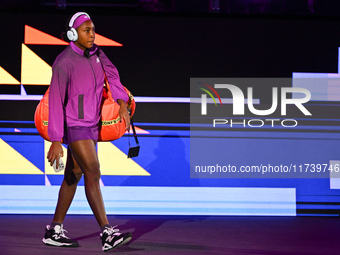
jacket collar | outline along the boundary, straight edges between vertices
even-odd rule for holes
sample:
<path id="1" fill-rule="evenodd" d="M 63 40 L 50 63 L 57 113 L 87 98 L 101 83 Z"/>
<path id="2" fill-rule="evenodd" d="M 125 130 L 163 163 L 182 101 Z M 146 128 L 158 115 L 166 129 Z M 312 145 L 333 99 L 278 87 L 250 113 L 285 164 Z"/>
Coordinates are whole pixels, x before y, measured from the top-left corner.
<path id="1" fill-rule="evenodd" d="M 80 55 L 82 56 L 84 55 L 84 51 L 82 50 L 73 43 L 75 42 L 70 42 L 70 46 L 73 50 L 74 51 Z M 89 48 L 90 56 L 93 55 L 98 49 L 98 47 L 95 43 L 94 45 L 90 50 Z"/>

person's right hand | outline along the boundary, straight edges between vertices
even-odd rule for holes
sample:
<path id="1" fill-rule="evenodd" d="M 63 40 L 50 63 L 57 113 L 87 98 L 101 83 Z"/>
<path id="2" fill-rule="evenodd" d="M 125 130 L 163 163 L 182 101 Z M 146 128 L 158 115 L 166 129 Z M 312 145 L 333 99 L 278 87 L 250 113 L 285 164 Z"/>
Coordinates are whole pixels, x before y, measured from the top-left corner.
<path id="1" fill-rule="evenodd" d="M 57 142 L 52 142 L 52 143 L 48 152 L 47 155 L 48 163 L 49 161 L 51 166 L 52 166 L 55 159 L 56 161 L 56 167 L 58 170 L 59 162 L 60 157 L 63 157 L 63 149 L 61 143 L 56 141 Z"/>

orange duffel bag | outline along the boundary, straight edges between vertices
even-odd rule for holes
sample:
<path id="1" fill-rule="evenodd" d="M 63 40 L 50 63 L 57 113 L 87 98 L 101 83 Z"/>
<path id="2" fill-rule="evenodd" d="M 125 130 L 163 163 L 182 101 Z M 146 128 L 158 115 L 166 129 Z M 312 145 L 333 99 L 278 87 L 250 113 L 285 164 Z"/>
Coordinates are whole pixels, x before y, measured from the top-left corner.
<path id="1" fill-rule="evenodd" d="M 112 141 L 117 139 L 124 135 L 125 131 L 125 125 L 126 125 L 124 120 L 120 121 L 121 119 L 119 115 L 119 111 L 120 107 L 118 103 L 114 101 L 109 87 L 105 83 L 104 87 L 102 100 L 101 107 L 101 124 L 99 128 L 99 134 L 98 141 Z M 126 102 L 128 109 L 130 113 L 130 119 L 134 115 L 136 105 L 133 96 L 129 90 L 125 86 L 124 88 L 130 99 Z"/>
<path id="2" fill-rule="evenodd" d="M 107 85 L 107 79 L 103 89 L 103 95 L 101 105 L 101 124 L 99 128 L 99 134 L 98 141 L 112 141 L 117 139 L 124 135 L 125 131 L 125 121 L 120 121 L 119 111 L 120 107 L 118 103 L 113 100 L 109 86 L 105 86 Z M 46 140 L 50 141 L 48 134 L 49 107 L 49 87 L 36 109 L 34 119 L 35 125 L 40 135 Z M 129 111 L 130 111 L 130 118 L 134 114 L 136 105 L 133 96 L 128 89 L 124 87 L 125 90 L 129 97 L 129 99 L 126 103 Z"/>

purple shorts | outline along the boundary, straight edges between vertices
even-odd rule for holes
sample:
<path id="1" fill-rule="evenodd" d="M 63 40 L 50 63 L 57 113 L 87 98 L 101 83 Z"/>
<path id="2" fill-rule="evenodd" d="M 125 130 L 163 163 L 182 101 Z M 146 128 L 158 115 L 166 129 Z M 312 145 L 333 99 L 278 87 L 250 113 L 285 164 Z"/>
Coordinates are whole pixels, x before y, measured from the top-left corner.
<path id="1" fill-rule="evenodd" d="M 77 127 L 68 127 L 63 138 L 63 143 L 70 145 L 73 141 L 74 142 L 81 140 L 84 140 L 89 139 L 97 141 L 98 139 L 98 133 L 99 127 L 100 126 L 96 125 L 95 126 L 87 127 L 75 126 Z M 64 174 L 66 182 L 70 186 L 76 183 L 77 183 L 77 179 L 73 171 L 74 167 L 74 164 L 71 151 L 69 146 L 68 146 L 67 151 L 67 159 L 66 166 Z"/>
<path id="2" fill-rule="evenodd" d="M 86 127 L 77 126 L 75 127 L 69 127 L 68 126 L 67 131 L 63 139 L 65 144 L 70 144 L 73 142 L 80 140 L 84 140 L 89 139 L 97 141 L 98 139 L 98 132 L 99 128 L 98 125 L 94 125 L 96 126 Z"/>

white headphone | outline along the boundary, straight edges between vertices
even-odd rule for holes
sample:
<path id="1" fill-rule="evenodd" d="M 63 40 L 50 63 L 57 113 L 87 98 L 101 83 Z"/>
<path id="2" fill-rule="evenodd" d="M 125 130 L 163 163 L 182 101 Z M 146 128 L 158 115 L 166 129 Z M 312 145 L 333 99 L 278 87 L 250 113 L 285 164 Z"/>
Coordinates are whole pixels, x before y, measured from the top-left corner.
<path id="1" fill-rule="evenodd" d="M 69 30 L 67 32 L 67 37 L 69 40 L 74 42 L 77 41 L 78 37 L 78 36 L 77 32 L 75 28 L 73 28 L 74 23 L 77 18 L 82 15 L 86 15 L 90 20 L 90 16 L 87 13 L 83 12 L 76 12 L 78 13 L 74 14 L 70 20 L 69 25 Z"/>

